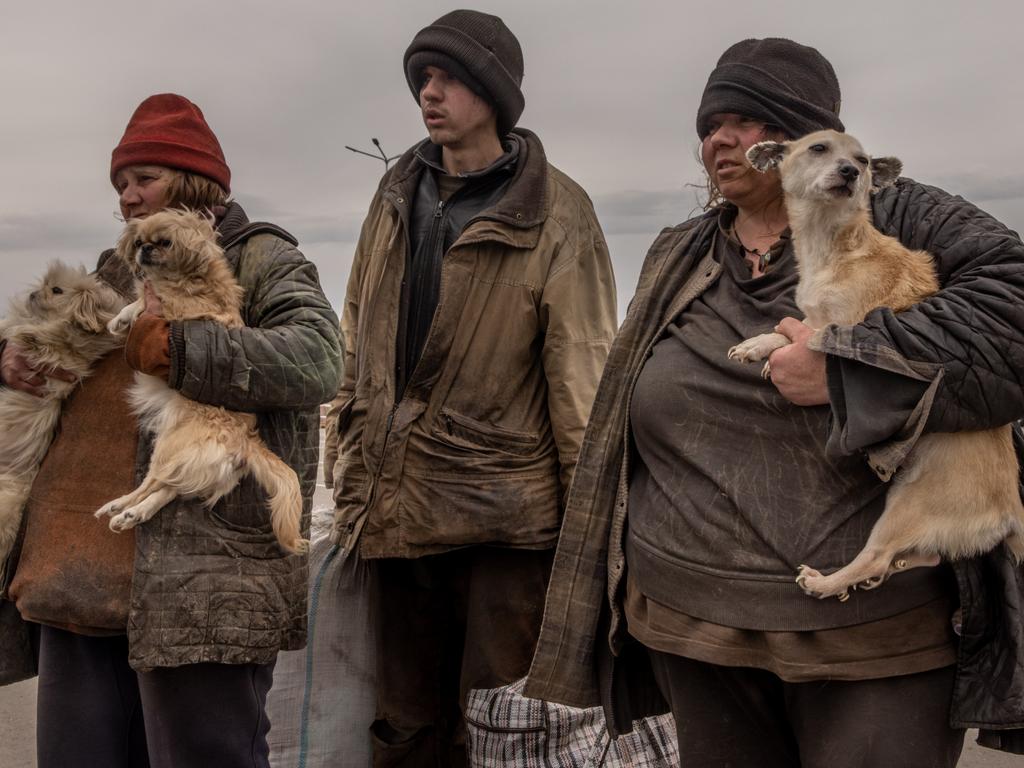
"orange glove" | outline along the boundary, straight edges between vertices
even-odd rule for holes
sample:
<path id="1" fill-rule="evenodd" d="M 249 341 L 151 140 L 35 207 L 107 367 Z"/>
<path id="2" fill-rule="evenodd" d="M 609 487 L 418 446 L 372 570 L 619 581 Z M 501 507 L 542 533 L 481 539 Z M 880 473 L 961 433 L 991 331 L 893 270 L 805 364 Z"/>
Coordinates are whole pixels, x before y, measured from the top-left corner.
<path id="1" fill-rule="evenodd" d="M 168 380 L 170 371 L 169 336 L 169 323 L 164 317 L 143 311 L 137 318 L 130 329 L 125 345 L 125 360 L 133 370 Z"/>

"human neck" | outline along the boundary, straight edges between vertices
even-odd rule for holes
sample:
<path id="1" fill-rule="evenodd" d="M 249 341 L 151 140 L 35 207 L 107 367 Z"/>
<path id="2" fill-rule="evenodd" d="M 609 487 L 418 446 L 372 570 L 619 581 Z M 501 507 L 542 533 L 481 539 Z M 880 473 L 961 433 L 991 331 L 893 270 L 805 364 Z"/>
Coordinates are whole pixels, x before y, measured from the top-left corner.
<path id="1" fill-rule="evenodd" d="M 780 235 L 790 224 L 784 202 L 781 197 L 776 197 L 764 204 L 749 206 L 737 205 L 737 214 L 732 226 L 734 232 L 744 250 L 744 256 L 751 265 L 755 277 L 762 273 L 762 255 L 776 243 Z"/>
<path id="2" fill-rule="evenodd" d="M 493 163 L 504 154 L 504 150 L 496 133 L 489 133 L 480 136 L 477 140 L 469 142 L 462 142 L 457 145 L 442 145 L 442 163 L 447 173 L 451 175 L 457 175 L 484 169 Z"/>

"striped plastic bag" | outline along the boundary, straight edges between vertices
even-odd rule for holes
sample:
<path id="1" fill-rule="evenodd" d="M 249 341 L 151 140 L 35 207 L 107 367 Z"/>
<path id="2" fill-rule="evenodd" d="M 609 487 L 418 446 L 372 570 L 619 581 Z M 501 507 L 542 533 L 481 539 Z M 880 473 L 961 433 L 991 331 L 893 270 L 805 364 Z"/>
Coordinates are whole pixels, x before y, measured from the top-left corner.
<path id="1" fill-rule="evenodd" d="M 610 737 L 601 708 L 579 709 L 523 697 L 524 680 L 500 688 L 470 691 L 466 709 L 468 750 L 473 768 L 679 768 L 679 758 L 674 723 L 671 713 L 634 722 L 634 731 L 615 740 Z"/>

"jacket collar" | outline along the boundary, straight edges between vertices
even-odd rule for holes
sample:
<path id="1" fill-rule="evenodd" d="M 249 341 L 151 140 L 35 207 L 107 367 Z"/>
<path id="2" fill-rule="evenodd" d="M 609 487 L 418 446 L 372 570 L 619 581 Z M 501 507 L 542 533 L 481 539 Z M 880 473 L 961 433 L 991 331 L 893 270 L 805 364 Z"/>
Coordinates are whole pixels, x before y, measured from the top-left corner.
<path id="1" fill-rule="evenodd" d="M 476 218 L 496 221 L 518 230 L 532 229 L 543 223 L 548 215 L 547 183 L 548 167 L 543 147 L 538 137 L 526 129 L 516 128 L 509 135 L 509 140 L 518 144 L 515 172 L 505 195 L 491 208 L 483 212 Z M 430 140 L 425 140 L 410 149 L 401 157 L 382 183 L 384 196 L 394 203 L 407 205 L 415 191 L 419 176 L 427 166 L 424 157 L 430 157 L 424 150 Z M 491 169 L 485 169 L 470 175 L 487 173 Z"/>

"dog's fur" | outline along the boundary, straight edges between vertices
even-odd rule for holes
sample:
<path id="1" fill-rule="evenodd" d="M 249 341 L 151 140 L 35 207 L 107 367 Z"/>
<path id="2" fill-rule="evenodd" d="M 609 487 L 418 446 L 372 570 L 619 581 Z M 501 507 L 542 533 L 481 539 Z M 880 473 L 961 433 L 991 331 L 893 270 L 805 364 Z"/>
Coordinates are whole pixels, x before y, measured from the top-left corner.
<path id="1" fill-rule="evenodd" d="M 855 324 L 876 306 L 904 310 L 939 290 L 932 258 L 927 253 L 909 250 L 874 228 L 869 215 L 870 188 L 893 184 L 902 167 L 896 158 L 869 159 L 854 137 L 825 130 L 788 143 L 762 142 L 750 148 L 746 155 L 756 170 L 779 169 L 799 272 L 796 301 L 811 328 L 821 329 L 830 324 Z M 807 566 L 801 566 L 796 581 L 809 596 L 847 598 L 849 588 L 875 588 L 893 573 L 915 566 L 937 564 L 941 557 L 956 559 L 987 552 L 1004 540 L 1019 563 L 1024 557 L 1024 511 L 1018 491 L 1018 467 L 1009 426 L 990 430 L 922 435 L 893 481 L 883 513 L 872 530 L 865 547 L 851 563 L 827 577 Z M 749 339 L 729 351 L 729 357 L 746 362 L 764 360 L 774 350 L 790 343 L 786 337 L 774 332 Z"/>
<path id="2" fill-rule="evenodd" d="M 54 261 L 42 279 L 32 290 L 12 301 L 8 314 L 0 323 L 0 336 L 17 345 L 34 368 L 42 371 L 62 368 L 81 379 L 89 375 L 94 363 L 118 345 L 119 341 L 107 331 L 107 324 L 126 303 L 114 290 L 81 267 L 73 267 Z M 77 384 L 47 376 L 42 398 L 8 387 L 0 388 L 0 563 L 9 555 L 20 526 L 22 512 L 35 476 L 55 434 L 63 401 Z"/>
<path id="3" fill-rule="evenodd" d="M 156 435 L 148 474 L 136 490 L 103 506 L 95 516 L 111 516 L 110 527 L 116 531 L 126 530 L 153 517 L 164 506 L 176 497 L 199 498 L 210 508 L 250 472 L 269 497 L 270 520 L 280 546 L 290 553 L 307 552 L 308 542 L 300 537 L 302 499 L 297 474 L 265 445 L 258 435 L 256 416 L 199 403 L 182 396 L 157 377 L 137 373 L 129 398 L 143 428 Z M 190 211 L 166 211 L 129 222 L 118 243 L 118 252 L 136 265 L 161 301 L 166 319 L 173 321 L 196 319 L 214 320 L 234 329 L 244 325 L 239 311 L 244 292 L 235 279 L 207 219 Z M 145 307 L 142 297 L 110 322 L 111 332 L 125 333 Z"/>

